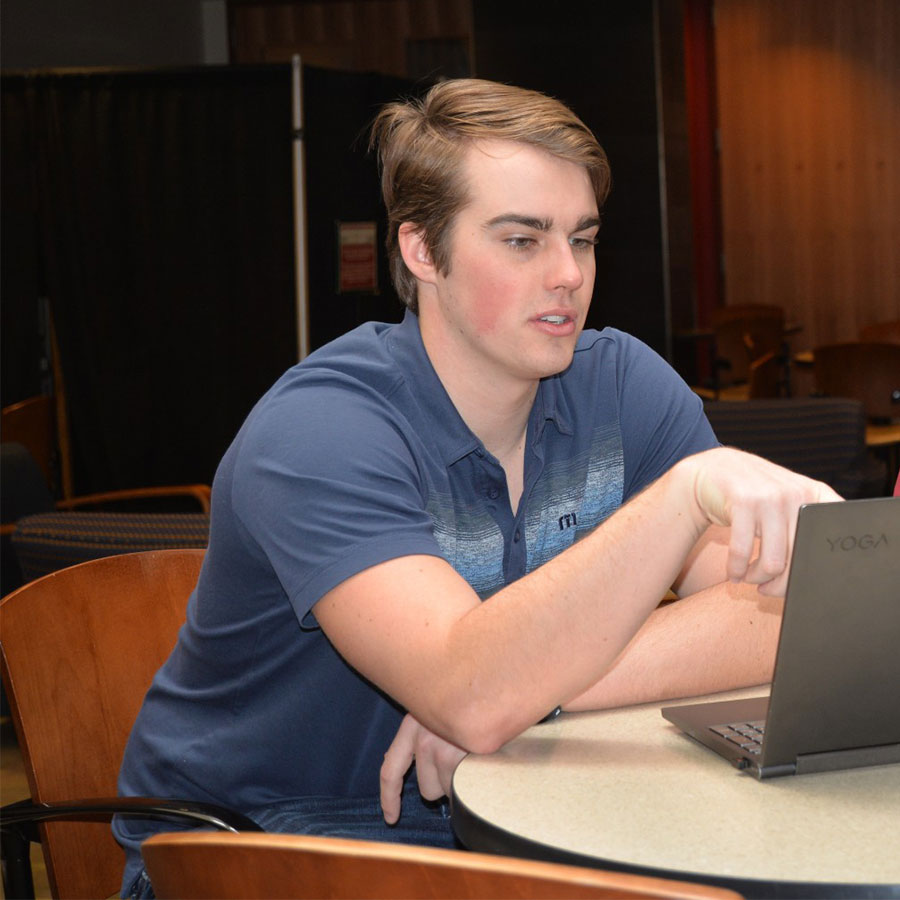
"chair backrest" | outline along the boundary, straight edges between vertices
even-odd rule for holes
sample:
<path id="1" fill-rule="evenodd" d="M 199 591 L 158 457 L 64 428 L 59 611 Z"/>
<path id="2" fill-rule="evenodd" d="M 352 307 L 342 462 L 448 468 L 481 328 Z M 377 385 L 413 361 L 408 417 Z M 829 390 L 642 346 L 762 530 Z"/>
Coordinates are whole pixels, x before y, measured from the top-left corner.
<path id="1" fill-rule="evenodd" d="M 630 874 L 460 851 L 317 836 L 246 833 L 221 835 L 210 833 L 185 832 L 156 834 L 142 845 L 142 853 L 156 896 L 162 900 L 194 900 L 200 898 L 263 900 L 270 898 L 318 898 L 336 900 L 367 898 L 448 898 L 477 900 L 512 898 L 589 898 L 699 900 L 737 900 L 739 895 L 725 889 Z"/>
<path id="2" fill-rule="evenodd" d="M 900 344 L 900 320 L 877 322 L 866 326 L 860 329 L 859 337 L 860 341 L 867 342 L 878 342 Z"/>
<path id="3" fill-rule="evenodd" d="M 5 525 L 11 525 L 24 516 L 39 512 L 51 511 L 55 509 L 54 499 L 40 466 L 25 445 L 11 441 L 3 441 L 0 445 L 0 482 L 2 489 L 0 496 L 0 522 Z"/>
<path id="4" fill-rule="evenodd" d="M 723 373 L 723 383 L 748 381 L 750 374 L 750 364 L 770 353 L 779 357 L 783 349 L 785 319 L 784 312 L 780 307 L 764 305 L 745 305 L 719 308 L 713 316 L 713 328 L 715 344 L 716 364 L 720 367 L 727 363 L 727 371 Z"/>
<path id="5" fill-rule="evenodd" d="M 785 312 L 782 306 L 775 304 L 749 303 L 745 304 L 730 304 L 726 306 L 718 307 L 712 313 L 713 324 L 733 318 L 772 317 L 778 317 L 784 322 Z"/>
<path id="6" fill-rule="evenodd" d="M 207 547 L 210 517 L 204 513 L 134 513 L 55 511 L 27 516 L 18 521 L 12 535 L 12 542 L 23 577 L 28 581 L 60 569 L 105 556 L 159 549 L 191 548 L 202 549 Z"/>
<path id="7" fill-rule="evenodd" d="M 900 418 L 900 345 L 876 342 L 851 342 L 816 347 L 814 353 L 814 373 L 817 391 L 828 396 L 856 398 L 862 402 L 867 416 L 873 419 L 889 419 Z"/>
<path id="8" fill-rule="evenodd" d="M 46 395 L 38 395 L 4 407 L 0 413 L 0 433 L 4 442 L 16 442 L 25 446 L 42 471 L 48 489 L 52 489 L 57 483 L 55 460 L 56 455 L 55 408 L 54 398 Z"/>
<path id="9" fill-rule="evenodd" d="M 18 442 L 4 440 L 0 445 L 0 596 L 20 586 L 24 580 L 11 538 L 16 522 L 25 515 L 54 510 L 54 500 L 44 475 L 35 459 L 24 445 Z"/>
<path id="10" fill-rule="evenodd" d="M 758 358 L 751 361 L 749 366 L 748 393 L 750 399 L 774 398 L 779 396 L 782 374 L 781 361 L 774 351 L 770 350 Z"/>
<path id="11" fill-rule="evenodd" d="M 153 675 L 172 650 L 203 561 L 204 550 L 188 549 L 155 551 L 107 557 L 59 571 L 21 587 L 0 601 L 0 654 L 2 674 L 33 801 L 46 802 L 115 796 L 118 772 L 127 739 Z M 105 823 L 64 822 L 42 825 L 42 845 L 52 892 L 58 897 L 108 897 L 119 890 L 124 857 Z"/>
<path id="12" fill-rule="evenodd" d="M 712 401 L 705 404 L 706 415 L 719 441 L 756 454 L 798 472 L 825 482 L 845 498 L 872 496 L 882 493 L 886 474 L 884 465 L 867 454 L 865 439 L 865 416 L 861 401 L 842 398 L 789 398 L 752 400 L 741 402 Z"/>

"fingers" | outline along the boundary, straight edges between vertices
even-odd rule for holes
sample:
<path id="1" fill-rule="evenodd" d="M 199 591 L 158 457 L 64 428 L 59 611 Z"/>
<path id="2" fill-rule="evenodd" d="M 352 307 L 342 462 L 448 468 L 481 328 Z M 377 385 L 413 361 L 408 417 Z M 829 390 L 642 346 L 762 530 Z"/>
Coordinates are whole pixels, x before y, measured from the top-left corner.
<path id="1" fill-rule="evenodd" d="M 425 800 L 436 800 L 449 794 L 453 772 L 460 761 L 466 754 L 464 750 L 432 733 L 408 713 L 404 718 L 384 758 L 380 773 L 380 799 L 383 815 L 387 824 L 392 825 L 398 821 L 401 813 L 401 802 L 404 778 L 415 760 L 419 791 Z"/>
<path id="2" fill-rule="evenodd" d="M 401 800 L 404 776 L 413 763 L 415 739 L 418 723 L 411 716 L 406 715 L 384 758 L 380 773 L 380 799 L 383 815 L 387 824 L 392 825 L 398 821 L 401 810 Z"/>
<path id="3" fill-rule="evenodd" d="M 697 455 L 693 460 L 693 497 L 708 522 L 731 527 L 726 575 L 729 580 L 756 584 L 765 595 L 783 596 L 786 588 L 798 512 L 802 504 L 839 501 L 840 497 L 829 487 L 752 455 L 725 447 Z"/>
<path id="4" fill-rule="evenodd" d="M 419 791 L 422 797 L 427 800 L 438 800 L 447 794 L 449 787 L 445 789 L 442 783 L 438 769 L 433 759 L 423 755 L 422 760 L 417 760 L 416 771 Z"/>
<path id="5" fill-rule="evenodd" d="M 786 582 L 789 561 L 792 553 L 793 537 L 796 523 L 797 509 L 783 511 L 777 508 L 763 511 L 760 534 L 758 554 L 750 563 L 744 576 L 743 580 L 749 583 L 758 585 L 764 593 L 783 595 Z"/>
<path id="6" fill-rule="evenodd" d="M 732 518 L 730 533 L 729 551 L 727 561 L 727 578 L 735 583 L 744 580 L 750 565 L 756 542 L 756 527 L 754 519 L 745 508 L 739 506 Z"/>
<path id="7" fill-rule="evenodd" d="M 427 800 L 436 800 L 449 795 L 451 788 L 452 775 L 457 765 L 466 754 L 464 750 L 446 741 L 423 728 L 420 733 L 416 753 L 416 769 L 420 793 Z"/>
<path id="8" fill-rule="evenodd" d="M 786 594 L 789 571 L 793 550 L 795 533 L 800 507 L 805 503 L 838 502 L 843 499 L 828 486 L 819 482 L 809 482 L 803 485 L 803 490 L 792 500 L 787 500 L 780 516 L 776 515 L 764 532 L 768 543 L 761 546 L 758 560 L 750 569 L 746 580 L 759 586 L 760 593 L 769 596 L 781 597 Z"/>

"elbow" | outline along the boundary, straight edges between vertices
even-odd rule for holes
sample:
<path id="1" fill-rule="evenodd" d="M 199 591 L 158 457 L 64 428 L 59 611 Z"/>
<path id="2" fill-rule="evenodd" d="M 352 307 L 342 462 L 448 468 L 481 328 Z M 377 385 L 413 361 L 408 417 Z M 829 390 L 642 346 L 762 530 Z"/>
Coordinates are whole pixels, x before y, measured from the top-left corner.
<path id="1" fill-rule="evenodd" d="M 494 753 L 533 723 L 520 721 L 499 710 L 486 708 L 481 704 L 472 704 L 459 712 L 447 726 L 447 732 L 453 735 L 453 741 L 461 748 L 470 753 L 483 755 Z"/>
<path id="2" fill-rule="evenodd" d="M 484 755 L 491 754 L 499 750 L 513 735 L 506 737 L 480 729 L 482 730 L 474 730 L 471 735 L 465 735 L 463 738 L 465 742 L 463 746 L 469 753 Z"/>

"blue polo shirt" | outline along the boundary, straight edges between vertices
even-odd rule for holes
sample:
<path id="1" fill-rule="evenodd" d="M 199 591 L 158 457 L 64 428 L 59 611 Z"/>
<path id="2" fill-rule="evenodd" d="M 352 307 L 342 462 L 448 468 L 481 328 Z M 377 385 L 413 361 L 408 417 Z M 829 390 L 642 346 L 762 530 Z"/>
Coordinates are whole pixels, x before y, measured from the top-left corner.
<path id="1" fill-rule="evenodd" d="M 380 763 L 402 719 L 402 710 L 344 662 L 316 624 L 312 607 L 330 589 L 361 570 L 400 555 L 428 554 L 446 558 L 483 599 L 557 555 L 604 520 L 624 502 L 683 457 L 717 445 L 699 400 L 663 360 L 638 340 L 611 329 L 583 333 L 569 369 L 541 382 L 528 424 L 522 497 L 516 515 L 511 511 L 503 469 L 461 419 L 429 362 L 414 314 L 398 325 L 368 323 L 321 349 L 284 374 L 254 408 L 223 459 L 214 480 L 209 550 L 176 647 L 152 684 L 129 741 L 120 777 L 121 793 L 184 797 L 217 802 L 245 811 L 301 796 L 378 796 Z M 130 869 L 140 864 L 136 845 L 158 824 L 117 822 L 117 835 L 128 847 Z"/>

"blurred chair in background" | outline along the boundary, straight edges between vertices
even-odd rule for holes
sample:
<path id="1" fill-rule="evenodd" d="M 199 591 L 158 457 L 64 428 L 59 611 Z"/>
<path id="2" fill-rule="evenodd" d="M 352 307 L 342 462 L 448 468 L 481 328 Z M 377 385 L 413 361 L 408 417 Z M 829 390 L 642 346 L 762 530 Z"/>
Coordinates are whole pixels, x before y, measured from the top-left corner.
<path id="1" fill-rule="evenodd" d="M 16 442 L 3 442 L 0 446 L 0 597 L 21 585 L 24 579 L 12 542 L 12 536 L 16 522 L 27 515 L 55 510 L 55 504 L 41 468 L 25 446 Z M 7 714 L 5 696 L 0 691 L 0 712 Z"/>
<path id="2" fill-rule="evenodd" d="M 42 472 L 48 490 L 53 493 L 58 483 L 57 465 L 58 459 L 55 420 L 55 402 L 51 396 L 39 395 L 4 407 L 0 413 L 0 438 L 4 443 L 13 442 L 25 447 Z"/>
<path id="3" fill-rule="evenodd" d="M 814 349 L 814 373 L 817 391 L 824 396 L 851 397 L 862 401 L 867 417 L 874 422 L 889 422 L 900 418 L 900 345 L 880 342 L 850 342 L 820 346 Z"/>
<path id="4" fill-rule="evenodd" d="M 751 304 L 722 307 L 714 311 L 712 326 L 713 342 L 712 385 L 694 389 L 706 399 L 746 399 L 750 397 L 772 397 L 789 394 L 787 336 L 784 311 L 781 307 L 763 304 Z"/>
<path id="5" fill-rule="evenodd" d="M 0 513 L 3 554 L 0 593 L 7 593 L 24 582 L 64 567 L 102 556 L 143 550 L 182 547 L 204 548 L 208 542 L 210 487 L 201 484 L 138 488 L 83 496 L 54 502 L 43 473 L 26 447 L 17 442 L 3 442 L 0 446 Z M 109 507 L 128 512 L 109 512 Z"/>
<path id="6" fill-rule="evenodd" d="M 814 351 L 813 369 L 817 393 L 834 397 L 852 397 L 862 402 L 868 422 L 866 432 L 867 444 L 885 456 L 889 471 L 888 478 L 892 481 L 900 469 L 900 345 L 886 342 L 850 342 L 817 347 Z"/>
<path id="7" fill-rule="evenodd" d="M 863 342 L 875 342 L 900 344 L 900 320 L 888 321 L 870 324 L 860 329 L 859 339 Z"/>
<path id="8" fill-rule="evenodd" d="M 208 513 L 151 513 L 73 512 L 62 511 L 35 514 L 21 519 L 12 534 L 12 544 L 24 581 L 30 581 L 55 571 L 87 561 L 103 557 L 149 550 L 187 548 L 204 549 L 208 546 L 209 518 Z"/>
<path id="9" fill-rule="evenodd" d="M 862 403 L 857 400 L 838 398 L 777 398 L 740 402 L 712 401 L 705 404 L 706 414 L 720 442 L 761 456 L 780 465 L 828 484 L 844 498 L 881 497 L 886 492 L 887 466 L 869 452 L 866 445 L 866 421 Z"/>

